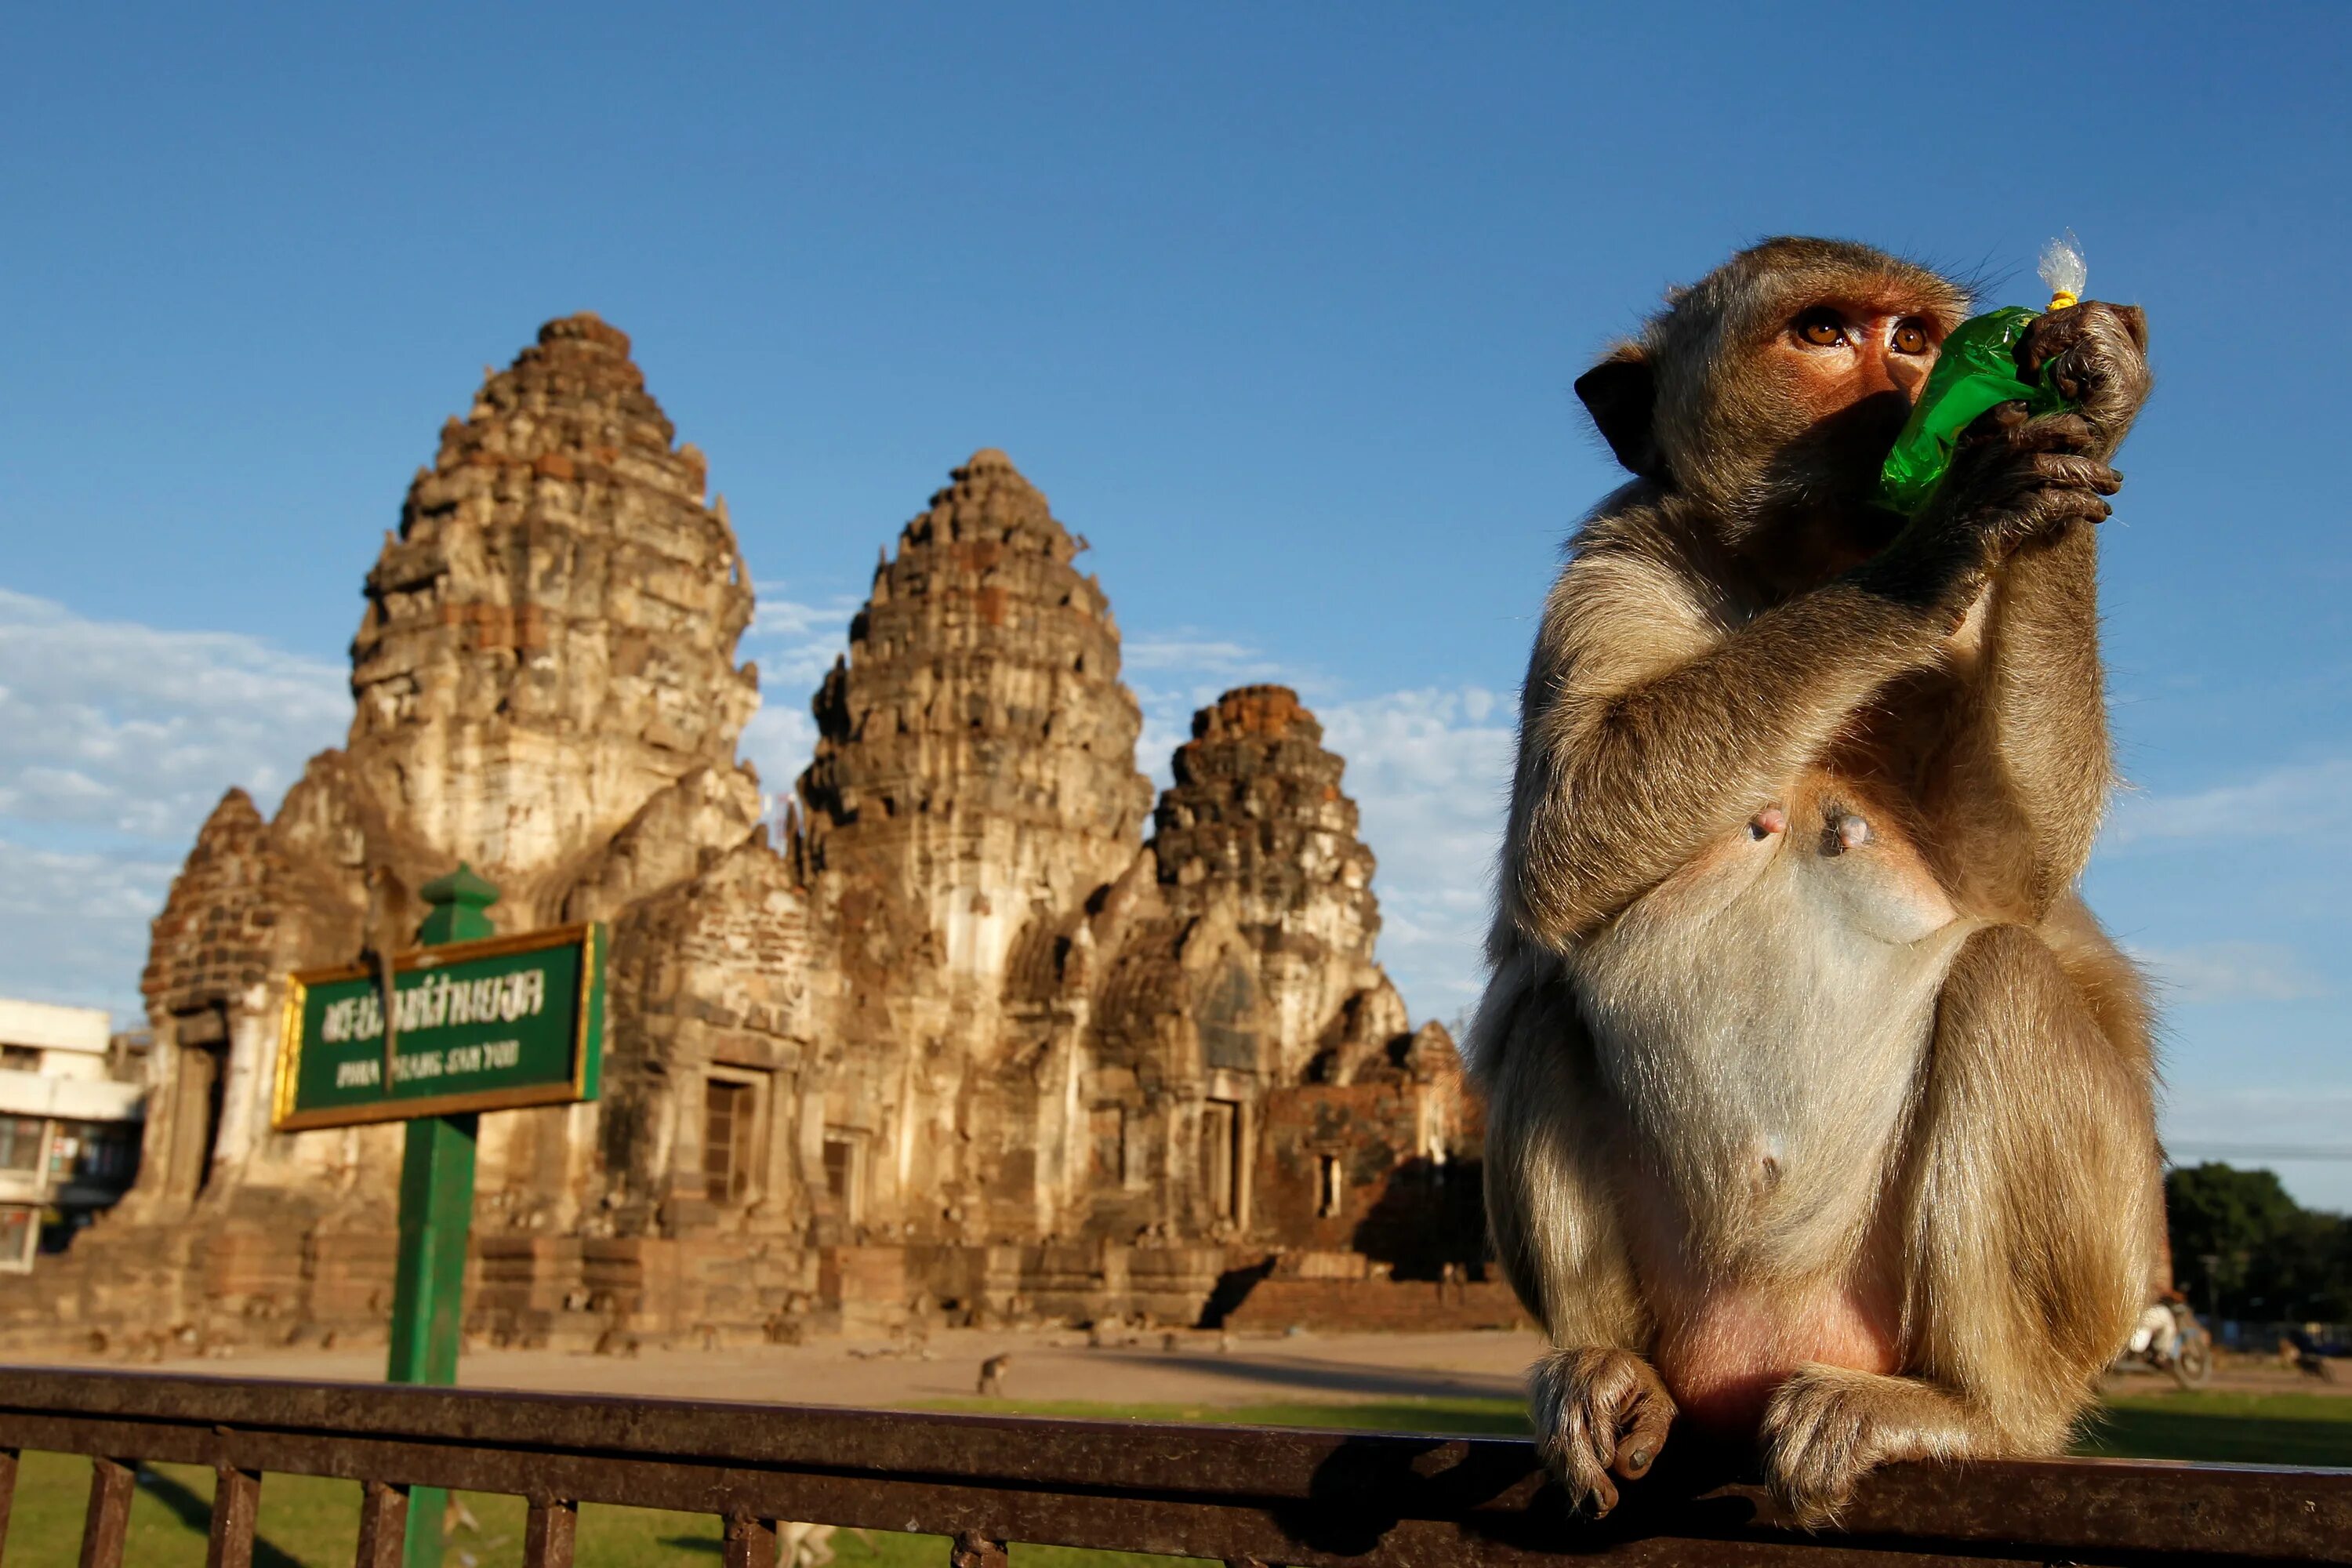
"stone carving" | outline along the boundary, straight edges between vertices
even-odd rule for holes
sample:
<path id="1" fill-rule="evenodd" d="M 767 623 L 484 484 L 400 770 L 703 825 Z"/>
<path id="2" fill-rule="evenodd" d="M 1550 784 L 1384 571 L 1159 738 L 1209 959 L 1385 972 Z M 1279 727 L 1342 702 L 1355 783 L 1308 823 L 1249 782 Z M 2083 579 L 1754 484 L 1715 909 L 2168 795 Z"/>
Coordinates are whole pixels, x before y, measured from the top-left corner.
<path id="1" fill-rule="evenodd" d="M 753 594 L 728 521 L 610 325 L 586 314 L 553 321 L 446 426 L 371 574 L 352 664 L 356 711 L 344 748 L 319 754 L 268 822 L 233 789 L 205 826 L 156 924 L 144 986 L 156 1035 L 145 1164 L 132 1198 L 31 1283 L 0 1281 L 0 1342 L 63 1321 L 102 1334 L 180 1323 L 200 1341 L 379 1331 L 389 1284 L 396 1127 L 278 1136 L 266 1123 L 283 974 L 354 956 L 372 870 L 412 889 L 465 859 L 499 885 L 501 930 L 593 919 L 611 924 L 606 1087 L 599 1103 L 486 1116 L 477 1183 L 475 1330 L 502 1342 L 609 1342 L 649 1333 L 704 1343 L 943 1315 L 1198 1315 L 1220 1279 L 1285 1247 L 1380 1253 L 1388 1268 L 1475 1264 L 1458 1219 L 1476 1142 L 1440 1026 L 1416 1032 L 1374 957 L 1373 861 L 1318 723 L 1286 688 L 1244 687 L 1200 712 L 1155 810 L 1108 595 L 1073 563 L 1084 547 L 1001 451 L 976 452 L 900 532 L 814 703 L 820 740 L 773 841 L 737 742 L 758 700 L 754 671 L 734 660 Z"/>

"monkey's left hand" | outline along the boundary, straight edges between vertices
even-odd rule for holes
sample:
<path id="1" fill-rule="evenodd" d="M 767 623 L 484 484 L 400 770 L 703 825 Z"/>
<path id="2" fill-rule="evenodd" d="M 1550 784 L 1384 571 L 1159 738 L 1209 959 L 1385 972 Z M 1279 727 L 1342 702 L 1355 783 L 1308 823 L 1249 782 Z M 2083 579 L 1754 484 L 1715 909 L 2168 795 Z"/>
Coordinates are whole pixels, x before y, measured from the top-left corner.
<path id="1" fill-rule="evenodd" d="M 2093 445 L 2080 455 L 2106 459 L 2119 447 L 2149 393 L 2153 379 L 2146 357 L 2147 331 L 2144 312 L 2137 307 L 2088 301 L 2041 316 L 2028 330 L 2016 353 L 2021 367 L 2030 378 L 2049 365 L 2056 388 L 2074 403 L 2094 434 Z"/>

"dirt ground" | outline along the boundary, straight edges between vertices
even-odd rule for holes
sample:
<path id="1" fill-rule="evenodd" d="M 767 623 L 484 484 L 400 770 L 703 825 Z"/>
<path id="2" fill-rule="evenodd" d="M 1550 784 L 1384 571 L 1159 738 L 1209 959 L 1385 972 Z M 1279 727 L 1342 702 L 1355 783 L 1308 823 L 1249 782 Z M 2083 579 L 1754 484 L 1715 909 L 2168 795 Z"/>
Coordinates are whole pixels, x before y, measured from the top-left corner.
<path id="1" fill-rule="evenodd" d="M 481 1349 L 468 1352 L 461 1363 L 460 1383 L 471 1387 L 912 1408 L 974 1396 L 982 1361 L 1009 1352 L 1003 1394 L 1013 1401 L 1234 1406 L 1274 1403 L 1338 1404 L 1412 1398 L 1519 1397 L 1524 1372 L 1541 1347 L 1533 1332 L 1318 1333 L 1225 1338 L 1210 1332 L 1135 1334 L 1098 1346 L 1071 1330 L 1028 1330 L 937 1331 L 920 1347 L 839 1340 L 722 1351 L 647 1349 L 634 1356 Z M 384 1350 L 377 1346 L 245 1353 L 232 1359 L 167 1361 L 153 1371 L 371 1382 L 382 1376 Z M 2222 1392 L 2352 1394 L 2352 1365 L 2331 1383 L 2259 1362 L 2232 1360 L 2206 1386 Z M 2110 1379 L 2113 1393 L 2159 1394 L 2172 1385 L 2160 1376 L 2137 1373 Z M 114 1364 L 57 1357 L 64 1364 Z"/>
<path id="2" fill-rule="evenodd" d="M 1033 1329 L 936 1331 L 922 1347 L 848 1341 L 709 1351 L 647 1348 L 634 1356 L 480 1349 L 461 1359 L 460 1383 L 470 1387 L 913 1408 L 975 1395 L 981 1362 L 1009 1352 L 1004 1394 L 1019 1402 L 1068 1401 L 1237 1405 L 1275 1402 L 1348 1403 L 1379 1399 L 1516 1395 L 1540 1342 L 1531 1332 L 1370 1333 L 1222 1337 L 1213 1332 L 1179 1332 L 1171 1350 L 1162 1333 L 1136 1334 L 1097 1347 L 1080 1331 Z M 229 1359 L 169 1361 L 142 1370 L 303 1379 L 374 1380 L 382 1377 L 385 1351 L 378 1346 L 242 1353 Z M 121 1364 L 60 1355 L 50 1364 Z"/>

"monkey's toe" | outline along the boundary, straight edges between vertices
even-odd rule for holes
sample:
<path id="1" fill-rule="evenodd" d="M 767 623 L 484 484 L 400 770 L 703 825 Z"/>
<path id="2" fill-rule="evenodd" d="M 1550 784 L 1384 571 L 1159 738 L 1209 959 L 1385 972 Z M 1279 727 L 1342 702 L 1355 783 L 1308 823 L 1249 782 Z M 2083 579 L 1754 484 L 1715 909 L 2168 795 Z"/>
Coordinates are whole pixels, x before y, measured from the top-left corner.
<path id="1" fill-rule="evenodd" d="M 1638 1355 L 1611 1347 L 1554 1352 L 1537 1363 L 1530 1373 L 1530 1415 L 1539 1451 L 1575 1508 L 1596 1518 L 1607 1515 L 1620 1500 L 1610 1476 L 1631 1481 L 1651 1469 L 1666 1438 L 1676 1408 L 1654 1370 Z"/>

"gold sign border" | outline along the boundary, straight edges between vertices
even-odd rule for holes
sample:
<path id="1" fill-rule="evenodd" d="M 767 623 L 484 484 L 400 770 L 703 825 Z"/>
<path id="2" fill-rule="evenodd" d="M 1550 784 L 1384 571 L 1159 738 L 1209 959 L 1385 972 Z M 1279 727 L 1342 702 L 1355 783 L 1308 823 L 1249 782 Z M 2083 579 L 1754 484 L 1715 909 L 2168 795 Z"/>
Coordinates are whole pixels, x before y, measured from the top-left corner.
<path id="1" fill-rule="evenodd" d="M 374 966 L 363 961 L 293 973 L 288 976 L 272 1101 L 272 1129 L 290 1131 L 412 1120 L 430 1116 L 577 1102 L 585 1099 L 593 990 L 597 972 L 597 925 L 585 923 L 412 950 L 394 956 L 394 977 L 476 960 L 577 945 L 580 949 L 571 1080 L 478 1091 L 386 1100 L 377 1103 L 300 1111 L 295 1109 L 302 1047 L 301 1025 L 307 993 L 311 986 L 374 975 Z"/>

